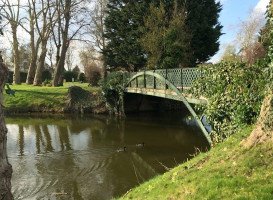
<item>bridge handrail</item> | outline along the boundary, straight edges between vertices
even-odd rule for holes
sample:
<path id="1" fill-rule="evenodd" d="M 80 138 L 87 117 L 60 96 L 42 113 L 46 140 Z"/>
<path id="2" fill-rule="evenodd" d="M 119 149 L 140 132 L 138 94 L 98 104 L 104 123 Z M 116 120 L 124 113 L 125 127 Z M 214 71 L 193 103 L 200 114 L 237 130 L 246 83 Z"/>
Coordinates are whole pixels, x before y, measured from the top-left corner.
<path id="1" fill-rule="evenodd" d="M 182 90 L 191 87 L 196 79 L 200 76 L 200 71 L 196 68 L 176 68 L 172 69 L 166 69 L 148 70 L 136 72 L 132 72 L 127 75 L 129 79 L 133 77 L 135 75 L 140 72 L 151 72 L 156 73 L 160 75 L 172 83 L 175 87 L 180 89 Z M 162 89 L 166 89 L 166 84 L 163 82 L 159 80 L 156 81 L 154 77 L 148 75 L 144 78 L 145 77 L 139 77 L 135 79 L 136 80 L 130 83 L 130 87 L 141 88 Z"/>

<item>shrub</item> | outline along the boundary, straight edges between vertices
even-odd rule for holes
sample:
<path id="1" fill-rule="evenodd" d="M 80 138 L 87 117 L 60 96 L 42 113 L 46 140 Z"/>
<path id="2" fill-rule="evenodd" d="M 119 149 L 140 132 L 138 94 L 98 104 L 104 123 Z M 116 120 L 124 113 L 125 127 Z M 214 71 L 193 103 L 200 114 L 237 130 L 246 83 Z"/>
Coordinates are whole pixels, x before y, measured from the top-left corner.
<path id="1" fill-rule="evenodd" d="M 101 70 L 96 63 L 92 63 L 85 69 L 86 73 L 86 78 L 88 83 L 90 83 L 90 85 L 94 86 L 98 86 L 98 84 L 101 78 Z"/>
<path id="2" fill-rule="evenodd" d="M 47 79 L 45 79 L 42 84 L 44 86 L 51 87 L 52 85 L 52 84 L 51 80 Z"/>
<path id="3" fill-rule="evenodd" d="M 199 97 L 204 96 L 209 99 L 209 104 L 204 107 L 197 106 L 197 109 L 202 112 L 202 115 L 205 115 L 213 129 L 212 135 L 215 142 L 219 142 L 235 132 L 236 128 L 244 124 L 249 124 L 255 122 L 259 113 L 262 101 L 264 98 L 264 89 L 269 80 L 265 72 L 265 66 L 256 64 L 252 66 L 248 66 L 244 63 L 232 63 L 224 62 L 214 65 L 203 66 L 201 69 L 202 75 L 195 83 L 190 92 Z"/>
<path id="4" fill-rule="evenodd" d="M 64 80 L 65 78 L 67 82 L 72 82 L 72 79 L 73 77 L 75 82 L 77 78 L 77 73 L 76 73 L 72 71 L 66 71 L 62 74 L 64 75 Z"/>
<path id="5" fill-rule="evenodd" d="M 52 73 L 48 70 L 44 70 L 42 73 L 42 81 L 44 82 L 46 80 L 52 80 Z"/>
<path id="6" fill-rule="evenodd" d="M 123 96 L 125 79 L 124 78 L 124 73 L 122 72 L 114 72 L 112 73 L 111 73 L 104 79 L 99 83 L 100 87 L 101 87 L 104 98 L 104 100 L 110 112 L 116 114 L 124 114 L 123 107 Z"/>
<path id="7" fill-rule="evenodd" d="M 85 78 L 86 80 L 85 75 L 84 73 L 83 73 L 79 73 L 78 80 L 78 81 L 85 82 Z"/>

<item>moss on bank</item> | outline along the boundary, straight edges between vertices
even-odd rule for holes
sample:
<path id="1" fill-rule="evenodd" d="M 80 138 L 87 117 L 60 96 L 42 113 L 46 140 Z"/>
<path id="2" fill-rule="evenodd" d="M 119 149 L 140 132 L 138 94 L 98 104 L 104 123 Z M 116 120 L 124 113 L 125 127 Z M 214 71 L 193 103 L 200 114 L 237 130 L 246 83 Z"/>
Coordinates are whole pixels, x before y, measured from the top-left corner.
<path id="1" fill-rule="evenodd" d="M 76 85 L 89 92 L 91 97 L 88 99 L 89 105 L 88 109 L 86 109 L 89 113 L 96 112 L 96 113 L 105 112 L 105 111 L 101 96 L 101 92 L 99 88 L 92 87 L 88 87 L 87 84 L 67 83 L 62 87 L 40 87 L 29 85 L 24 84 L 20 85 L 14 85 L 10 86 L 15 92 L 15 96 L 4 94 L 4 100 L 5 112 L 10 113 L 16 113 L 39 112 L 56 112 L 60 113 L 67 112 L 75 112 L 75 109 L 70 109 L 71 107 L 70 103 L 67 97 L 68 95 L 68 90 L 70 86 L 74 86 Z"/>
<path id="2" fill-rule="evenodd" d="M 254 148 L 246 148 L 241 146 L 239 142 L 248 137 L 254 127 L 247 127 L 231 137 L 224 142 L 218 145 L 209 152 L 200 154 L 188 162 L 185 163 L 164 174 L 157 177 L 139 186 L 121 198 L 128 199 L 273 199 L 273 175 L 272 171 L 273 167 L 273 144 L 269 142 L 259 145 Z"/>

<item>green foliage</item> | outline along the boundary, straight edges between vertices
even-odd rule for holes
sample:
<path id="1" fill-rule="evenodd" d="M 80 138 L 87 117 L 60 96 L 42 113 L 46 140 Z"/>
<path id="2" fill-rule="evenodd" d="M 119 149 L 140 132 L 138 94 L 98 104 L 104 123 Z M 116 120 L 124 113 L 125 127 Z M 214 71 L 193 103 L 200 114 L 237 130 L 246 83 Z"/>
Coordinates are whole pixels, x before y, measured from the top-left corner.
<path id="1" fill-rule="evenodd" d="M 42 81 L 44 82 L 46 80 L 52 80 L 52 73 L 48 70 L 44 70 L 42 73 Z"/>
<path id="2" fill-rule="evenodd" d="M 51 87 L 52 85 L 52 81 L 49 79 L 45 79 L 42 83 L 43 86 Z"/>
<path id="3" fill-rule="evenodd" d="M 181 65 L 186 66 L 189 64 L 187 60 L 188 55 L 185 54 L 189 53 L 186 51 L 187 47 L 186 37 L 187 33 L 186 34 L 185 19 L 186 19 L 184 7 L 176 7 L 172 11 L 168 13 L 165 9 L 165 5 L 161 1 L 158 8 L 155 3 L 150 4 L 150 12 L 148 16 L 144 20 L 145 24 L 145 28 L 143 30 L 143 35 L 140 41 L 143 48 L 147 54 L 148 64 L 147 68 L 151 69 L 162 68 L 176 68 Z M 168 18 L 167 14 L 171 15 Z"/>
<path id="4" fill-rule="evenodd" d="M 78 75 L 80 73 L 80 69 L 77 64 L 72 70 L 72 72 L 73 72 Z"/>
<path id="5" fill-rule="evenodd" d="M 109 41 L 103 51 L 106 65 L 115 69 L 120 67 L 124 68 L 128 71 L 136 71 L 147 65 L 146 60 L 148 56 L 148 68 L 160 68 L 169 67 L 173 68 L 180 65 L 189 66 L 196 66 L 196 64 L 209 60 L 219 49 L 219 39 L 222 27 L 218 22 L 219 14 L 222 8 L 219 2 L 216 3 L 215 0 L 180 0 L 162 1 L 158 0 L 140 1 L 109 0 L 108 5 L 108 14 L 105 21 L 106 30 L 105 34 L 105 38 Z"/>
<path id="6" fill-rule="evenodd" d="M 146 53 L 147 55 L 148 66 L 146 67 L 149 69 L 153 69 L 160 68 L 160 64 L 165 48 L 162 47 L 164 47 L 163 42 L 167 27 L 166 28 L 167 22 L 167 17 L 164 4 L 161 2 L 159 7 L 158 7 L 153 3 L 150 4 L 150 14 L 144 20 L 145 25 L 144 27 L 140 27 L 140 30 L 144 33 L 140 39 L 140 42 L 142 47 Z"/>
<path id="7" fill-rule="evenodd" d="M 79 75 L 72 71 L 64 71 L 63 76 L 64 74 L 64 80 L 65 78 L 67 82 L 72 82 L 72 79 L 73 77 L 75 82 L 78 76 Z"/>
<path id="8" fill-rule="evenodd" d="M 128 71 L 136 71 L 141 68 L 146 64 L 146 60 L 143 51 L 139 42 L 139 38 L 141 37 L 141 32 L 139 29 L 139 27 L 143 26 L 143 17 L 147 11 L 149 7 L 146 1 L 133 1 L 113 0 L 109 0 L 107 7 L 108 7 L 107 16 L 105 20 L 105 24 L 106 28 L 105 33 L 105 37 L 108 41 L 105 49 L 103 49 L 103 53 L 105 61 L 105 64 L 113 68 L 123 67 Z"/>
<path id="9" fill-rule="evenodd" d="M 84 73 L 79 73 L 78 77 L 78 81 L 85 82 L 86 78 Z"/>
<path id="10" fill-rule="evenodd" d="M 105 101 L 108 108 L 111 113 L 118 114 L 124 114 L 123 111 L 123 100 L 124 86 L 125 80 L 126 80 L 123 72 L 115 72 L 111 73 L 104 79 L 99 83 L 100 86 L 104 97 L 104 101 Z"/>
<path id="11" fill-rule="evenodd" d="M 162 68 L 177 68 L 183 65 L 185 67 L 189 66 L 189 61 L 186 59 L 190 56 L 188 55 L 187 54 L 187 48 L 190 48 L 187 44 L 187 34 L 185 24 L 185 20 L 186 18 L 185 13 L 185 9 L 181 8 L 173 14 L 172 18 L 169 23 L 169 26 L 165 35 L 164 40 L 165 51 L 162 58 L 162 62 L 161 64 Z"/>
<path id="12" fill-rule="evenodd" d="M 190 63 L 193 65 L 204 62 L 210 59 L 219 49 L 219 37 L 223 34 L 221 33 L 222 27 L 218 20 L 222 7 L 219 1 L 211 0 L 186 0 L 186 8 L 188 15 L 186 19 L 186 25 L 188 33 L 191 35 L 190 43 L 190 47 L 189 51 L 194 53 L 190 58 Z"/>
<path id="13" fill-rule="evenodd" d="M 237 63 L 221 62 L 220 64 L 205 66 L 200 69 L 202 72 L 202 76 L 195 84 L 191 91 L 196 96 L 204 96 L 209 99 L 209 104 L 205 107 L 198 107 L 203 115 L 207 116 L 210 125 L 212 125 L 213 131 L 212 135 L 215 142 L 219 142 L 228 137 L 236 131 L 236 128 L 244 124 L 250 124 L 256 121 L 260 111 L 262 101 L 264 98 L 264 90 L 266 85 L 270 80 L 265 72 L 265 67 L 257 65 L 248 66 L 244 63 Z"/>
<path id="14" fill-rule="evenodd" d="M 89 82 L 91 86 L 98 86 L 98 84 L 101 78 L 101 76 L 100 72 L 96 71 L 92 71 L 91 75 L 90 73 L 89 81 L 87 82 Z"/>
<path id="15" fill-rule="evenodd" d="M 20 79 L 22 83 L 25 82 L 26 82 L 27 74 L 26 72 L 20 72 Z M 10 71 L 9 73 L 9 77 L 8 78 L 7 83 L 13 83 L 13 72 Z"/>
<path id="16" fill-rule="evenodd" d="M 225 50 L 221 58 L 221 61 L 228 62 L 240 62 L 242 58 L 243 57 L 236 52 L 236 47 L 233 45 L 228 45 L 225 49 Z"/>

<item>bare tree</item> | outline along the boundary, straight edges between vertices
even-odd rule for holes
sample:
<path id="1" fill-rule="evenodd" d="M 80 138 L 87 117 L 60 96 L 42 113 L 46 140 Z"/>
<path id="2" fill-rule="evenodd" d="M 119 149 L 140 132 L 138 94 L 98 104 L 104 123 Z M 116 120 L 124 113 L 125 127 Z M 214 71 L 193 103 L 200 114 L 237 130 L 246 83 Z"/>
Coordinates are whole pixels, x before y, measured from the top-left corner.
<path id="1" fill-rule="evenodd" d="M 13 60 L 14 66 L 13 83 L 15 84 L 19 84 L 21 83 L 20 79 L 20 75 L 19 56 L 19 44 L 17 34 L 17 32 L 20 20 L 20 0 L 17 0 L 15 4 L 10 4 L 12 3 L 8 0 L 1 0 L 2 4 L 1 8 L 2 12 L 0 14 L 2 17 L 8 21 L 11 27 L 12 35 L 12 46 L 14 57 L 14 62 Z"/>
<path id="2" fill-rule="evenodd" d="M 3 60 L 1 54 L 0 56 L 0 199 L 10 200 L 14 199 L 13 198 L 11 191 L 11 184 L 12 168 L 8 161 L 7 152 L 7 148 L 6 150 L 7 144 L 7 129 L 5 123 L 3 112 L 3 107 L 4 109 L 3 102 L 3 93 L 4 89 L 7 79 L 8 75 L 8 71 L 7 67 L 3 64 Z"/>
<path id="3" fill-rule="evenodd" d="M 84 15 L 86 8 L 84 4 L 85 0 L 75 1 L 77 0 L 56 0 L 57 7 L 58 11 L 57 13 L 58 17 L 57 30 L 57 34 L 55 34 L 54 40 L 56 45 L 57 51 L 56 60 L 56 64 L 53 77 L 53 86 L 56 87 L 62 85 L 63 81 L 61 75 L 64 70 L 66 55 L 67 51 L 69 47 L 70 43 L 74 38 L 86 24 Z"/>
<path id="4" fill-rule="evenodd" d="M 28 5 L 29 23 L 29 30 L 28 30 L 22 26 L 26 32 L 28 32 L 30 36 L 31 55 L 31 59 L 28 71 L 28 73 L 26 81 L 27 84 L 33 84 L 34 79 L 37 66 L 38 51 L 39 47 L 41 41 L 39 37 L 35 41 L 35 16 L 34 11 L 32 6 L 32 2 L 29 0 L 28 1 Z M 35 5 L 36 4 L 36 0 L 34 0 Z"/>
<path id="5" fill-rule="evenodd" d="M 38 65 L 36 71 L 34 80 L 33 84 L 34 86 L 38 86 L 42 84 L 42 72 L 44 68 L 45 60 L 47 52 L 47 43 L 49 38 L 52 31 L 51 27 L 55 24 L 57 20 L 54 20 L 48 21 L 48 17 L 52 19 L 56 12 L 55 5 L 50 2 L 50 0 L 41 0 L 41 7 L 38 13 L 37 11 L 36 4 L 36 0 L 32 0 L 32 4 L 35 21 L 37 31 L 39 35 L 41 43 L 41 50 L 40 55 L 38 61 Z M 39 24 L 38 20 L 40 19 L 41 20 L 40 24 Z M 53 10 L 51 13 L 51 8 L 53 8 Z"/>
<path id="6" fill-rule="evenodd" d="M 242 56 L 244 61 L 248 62 L 250 64 L 254 62 L 253 58 L 257 57 L 261 57 L 256 55 L 262 55 L 263 50 L 262 50 L 260 45 L 256 45 L 258 42 L 259 37 L 259 33 L 261 29 L 264 25 L 266 20 L 264 14 L 253 10 L 250 10 L 249 16 L 248 16 L 247 20 L 244 21 L 239 24 L 239 32 L 238 30 L 236 41 L 239 45 L 240 52 L 242 52 Z"/>
<path id="7" fill-rule="evenodd" d="M 106 43 L 106 38 L 104 37 L 105 31 L 105 26 L 104 21 L 107 15 L 107 4 L 108 0 L 97 0 L 96 4 L 95 2 L 94 10 L 91 12 L 89 12 L 93 15 L 91 16 L 92 22 L 89 26 L 89 31 L 94 41 L 94 45 L 99 51 L 103 51 L 101 50 L 105 49 Z M 106 67 L 103 63 L 103 67 L 104 77 L 106 76 Z M 100 57 L 103 59 L 102 54 Z"/>

